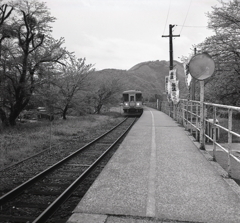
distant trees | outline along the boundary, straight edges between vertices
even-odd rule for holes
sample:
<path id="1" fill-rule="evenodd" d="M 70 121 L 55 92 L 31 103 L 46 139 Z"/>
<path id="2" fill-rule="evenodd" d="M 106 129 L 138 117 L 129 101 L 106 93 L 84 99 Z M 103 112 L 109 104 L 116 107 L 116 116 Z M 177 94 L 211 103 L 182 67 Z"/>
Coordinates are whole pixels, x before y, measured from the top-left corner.
<path id="1" fill-rule="evenodd" d="M 238 106 L 240 105 L 240 13 L 239 15 L 240 7 L 240 2 L 237 0 L 233 0 L 228 2 L 221 2 L 222 5 L 220 7 L 214 6 L 212 12 L 208 13 L 209 21 L 209 27 L 215 31 L 215 35 L 207 38 L 204 42 L 198 45 L 198 47 L 202 52 L 207 51 L 213 58 L 216 64 L 216 70 L 215 74 L 206 86 L 206 98 L 211 101 Z"/>
<path id="2" fill-rule="evenodd" d="M 99 114 L 103 106 L 106 106 L 110 104 L 115 104 L 119 102 L 119 95 L 121 95 L 122 88 L 122 84 L 121 79 L 117 78 L 107 78 L 101 77 L 103 78 L 93 81 L 92 80 L 93 89 L 91 93 L 88 94 L 87 99 L 88 103 L 94 108 L 94 113 Z"/>
<path id="3" fill-rule="evenodd" d="M 86 86 L 88 83 L 88 75 L 94 71 L 93 66 L 92 64 L 86 64 L 86 62 L 85 58 L 83 59 L 77 59 L 71 55 L 70 60 L 70 61 L 60 68 L 58 75 L 54 75 L 51 79 L 51 84 L 55 90 L 57 94 L 57 100 L 53 101 L 53 107 L 57 110 L 61 111 L 61 112 L 63 119 L 66 119 L 67 112 L 69 108 L 73 106 L 72 104 L 77 102 L 73 100 L 76 96 L 79 91 L 87 90 Z"/>

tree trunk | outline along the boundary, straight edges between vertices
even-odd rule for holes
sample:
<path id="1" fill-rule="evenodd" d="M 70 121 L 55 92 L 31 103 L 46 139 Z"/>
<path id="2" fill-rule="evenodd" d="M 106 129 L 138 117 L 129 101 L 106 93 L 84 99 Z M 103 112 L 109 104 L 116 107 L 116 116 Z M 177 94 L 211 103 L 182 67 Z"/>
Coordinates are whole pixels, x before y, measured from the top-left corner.
<path id="1" fill-rule="evenodd" d="M 4 110 L 0 108 L 0 117 L 2 122 L 4 126 L 9 126 L 10 124 L 7 118 L 6 114 Z"/>
<path id="2" fill-rule="evenodd" d="M 101 108 L 102 108 L 102 104 L 98 104 L 95 108 L 95 112 L 96 114 L 100 114 Z"/>
<path id="3" fill-rule="evenodd" d="M 29 101 L 29 99 L 27 99 L 23 102 L 20 100 L 16 102 L 11 110 L 10 114 L 8 118 L 10 125 L 12 126 L 16 125 L 16 119 L 17 119 L 19 115 L 23 110 L 28 103 Z"/>
<path id="4" fill-rule="evenodd" d="M 63 120 L 66 120 L 66 116 L 69 105 L 67 104 L 64 109 L 62 114 Z"/>
<path id="5" fill-rule="evenodd" d="M 16 120 L 21 111 L 18 112 L 18 111 L 14 109 L 13 112 L 12 110 L 9 116 L 8 120 L 11 126 L 17 125 L 16 124 Z"/>

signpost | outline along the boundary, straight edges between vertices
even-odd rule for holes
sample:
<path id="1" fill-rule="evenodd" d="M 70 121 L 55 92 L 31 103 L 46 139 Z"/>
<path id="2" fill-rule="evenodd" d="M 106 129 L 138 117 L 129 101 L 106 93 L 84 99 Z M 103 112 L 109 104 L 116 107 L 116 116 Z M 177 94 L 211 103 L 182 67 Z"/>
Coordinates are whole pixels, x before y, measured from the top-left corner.
<path id="1" fill-rule="evenodd" d="M 204 111 L 204 80 L 210 77 L 211 77 L 215 70 L 215 64 L 212 58 L 211 58 L 209 54 L 205 53 L 200 53 L 202 54 L 197 54 L 192 57 L 189 63 L 189 72 L 193 78 L 197 79 L 200 83 L 200 149 L 204 150 L 205 149 L 204 130 L 205 126 L 204 125 L 204 116 L 205 118 Z"/>

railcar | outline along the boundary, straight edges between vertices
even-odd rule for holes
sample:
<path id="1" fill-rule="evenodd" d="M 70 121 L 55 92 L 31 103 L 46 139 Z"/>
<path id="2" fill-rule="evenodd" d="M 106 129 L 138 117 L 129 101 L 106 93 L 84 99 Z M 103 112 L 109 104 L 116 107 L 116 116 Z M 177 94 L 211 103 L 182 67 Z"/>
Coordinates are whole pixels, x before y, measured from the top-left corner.
<path id="1" fill-rule="evenodd" d="M 142 93 L 141 91 L 133 90 L 127 90 L 122 93 L 123 105 L 123 114 L 127 116 L 138 116 L 142 114 L 143 110 L 143 100 Z"/>

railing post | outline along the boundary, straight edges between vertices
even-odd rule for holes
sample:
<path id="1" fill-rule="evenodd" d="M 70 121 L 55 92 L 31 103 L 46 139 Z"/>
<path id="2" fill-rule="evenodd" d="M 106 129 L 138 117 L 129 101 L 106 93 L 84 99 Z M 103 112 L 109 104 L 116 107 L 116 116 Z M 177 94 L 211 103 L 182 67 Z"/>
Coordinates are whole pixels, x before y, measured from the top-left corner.
<path id="1" fill-rule="evenodd" d="M 185 129 L 188 130 L 188 124 L 189 126 L 188 119 L 189 116 L 188 111 L 189 110 L 188 107 L 189 101 L 187 101 L 186 104 L 186 125 Z"/>
<path id="2" fill-rule="evenodd" d="M 232 134 L 229 132 L 232 131 L 232 109 L 228 109 L 228 164 L 227 168 L 228 176 L 231 177 L 231 155 L 230 157 L 231 153 L 232 137 Z"/>
<path id="3" fill-rule="evenodd" d="M 182 101 L 182 124 L 185 128 L 185 101 Z"/>
<path id="4" fill-rule="evenodd" d="M 179 121 L 178 110 L 178 104 L 176 104 L 176 121 L 178 122 Z"/>
<path id="5" fill-rule="evenodd" d="M 204 120 L 205 130 L 205 134 L 209 136 L 210 138 L 211 135 L 210 129 L 211 130 L 210 128 L 211 126 L 210 122 L 206 121 L 205 119 L 207 119 L 207 107 L 205 104 L 204 110 Z M 206 138 L 206 141 L 209 142 L 210 142 L 209 138 Z"/>
<path id="6" fill-rule="evenodd" d="M 173 105 L 173 119 L 176 120 L 176 105 L 175 104 L 171 104 Z"/>
<path id="7" fill-rule="evenodd" d="M 180 101 L 177 106 L 177 113 L 178 123 L 181 123 L 181 101 Z"/>
<path id="8" fill-rule="evenodd" d="M 196 103 L 196 126 L 198 129 L 199 125 L 199 120 L 198 122 L 199 116 L 198 118 L 199 114 L 198 103 Z M 199 133 L 197 128 L 196 130 L 196 137 L 195 135 L 197 141 L 198 139 L 199 141 Z"/>
<path id="9" fill-rule="evenodd" d="M 172 103 L 168 102 L 169 114 L 170 118 L 171 116 L 171 104 Z"/>
<path id="10" fill-rule="evenodd" d="M 213 161 L 216 161 L 216 108 L 214 105 L 213 110 Z"/>
<path id="11" fill-rule="evenodd" d="M 192 116 L 193 110 L 193 103 L 191 100 L 190 104 L 191 108 L 190 106 L 190 118 L 191 126 L 190 124 L 191 127 L 190 132 L 192 135 L 193 131 L 193 125 L 192 127 L 193 121 L 193 116 L 192 118 L 193 114 Z"/>

